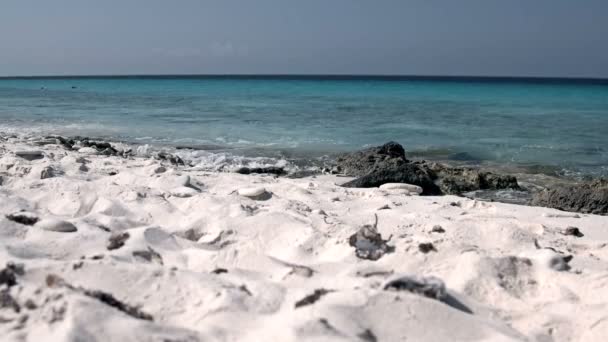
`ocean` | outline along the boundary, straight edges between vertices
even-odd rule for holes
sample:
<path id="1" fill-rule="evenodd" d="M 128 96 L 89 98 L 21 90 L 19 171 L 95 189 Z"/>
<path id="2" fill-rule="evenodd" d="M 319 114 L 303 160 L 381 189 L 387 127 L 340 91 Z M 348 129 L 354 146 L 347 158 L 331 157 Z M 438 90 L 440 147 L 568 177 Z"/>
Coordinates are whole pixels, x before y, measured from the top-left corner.
<path id="1" fill-rule="evenodd" d="M 154 148 L 192 148 L 207 161 L 234 160 L 247 157 L 299 163 L 394 140 L 404 145 L 408 155 L 421 158 L 525 168 L 564 175 L 608 176 L 608 80 L 499 78 L 304 76 L 173 76 L 133 77 L 87 77 L 9 78 L 0 79 L 0 132 L 8 133 L 79 135 L 126 142 Z"/>

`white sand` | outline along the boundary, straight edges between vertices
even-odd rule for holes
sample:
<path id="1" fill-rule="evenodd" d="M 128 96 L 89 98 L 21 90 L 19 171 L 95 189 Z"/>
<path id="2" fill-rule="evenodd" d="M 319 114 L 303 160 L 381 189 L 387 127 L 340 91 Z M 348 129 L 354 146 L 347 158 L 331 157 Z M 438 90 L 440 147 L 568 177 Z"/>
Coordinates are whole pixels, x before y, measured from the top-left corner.
<path id="1" fill-rule="evenodd" d="M 608 333 L 608 217 L 567 213 L 549 209 L 483 202 L 456 197 L 420 197 L 392 189 L 346 189 L 335 185 L 348 179 L 329 176 L 299 179 L 182 170 L 155 160 L 97 156 L 86 150 L 68 152 L 56 145 L 36 147 L 18 141 L 0 142 L 0 270 L 7 262 L 24 263 L 25 271 L 0 302 L 0 341 L 607 341 Z M 375 261 L 358 259 L 348 238 L 366 224 L 372 227 L 375 213 L 378 217 L 377 229 L 393 250 Z M 384 284 L 399 276 L 438 277 L 448 290 L 443 301 L 402 290 L 383 290 Z M 137 319 L 83 293 L 83 289 L 102 290 L 152 316 L 154 321 Z M 14 222 L 4 216 L 23 210 L 42 221 L 30 226 Z M 319 289 L 332 290 L 307 306 L 294 304 Z M 29 160 L 15 155 L 16 151 L 42 150 L 45 158 Z M 570 263 L 571 269 L 559 271 L 563 256 L 542 246 L 575 256 Z M 559 232 L 571 225 L 580 228 L 584 237 L 565 236 Z M 71 285 L 47 286 L 46 279 L 52 273 Z M 108 251 L 109 238 L 118 239 L 123 232 L 124 245 Z M 435 251 L 420 252 L 418 244 L 432 242 Z M 50 165 L 54 177 L 41 179 L 41 172 Z M 18 313 L 7 298 L 13 298 L 21 309 Z"/>

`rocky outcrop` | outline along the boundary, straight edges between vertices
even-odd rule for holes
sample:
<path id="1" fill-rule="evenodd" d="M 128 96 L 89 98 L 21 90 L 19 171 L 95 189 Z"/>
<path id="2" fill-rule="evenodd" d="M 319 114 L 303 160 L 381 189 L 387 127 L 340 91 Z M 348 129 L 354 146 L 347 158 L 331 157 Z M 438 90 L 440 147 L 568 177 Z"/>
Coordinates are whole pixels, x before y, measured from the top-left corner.
<path id="1" fill-rule="evenodd" d="M 534 194 L 532 199 L 531 204 L 537 206 L 549 207 L 566 211 L 604 215 L 608 215 L 608 179 L 599 179 L 587 183 L 575 185 L 567 185 L 541 191 Z"/>
<path id="2" fill-rule="evenodd" d="M 443 194 L 460 194 L 472 191 L 479 190 L 519 189 L 517 181 L 515 177 L 510 175 L 501 175 L 470 168 L 452 167 L 437 163 L 426 164 L 436 176 L 438 185 Z"/>
<path id="3" fill-rule="evenodd" d="M 118 150 L 109 143 L 107 142 L 90 140 L 89 138 L 77 136 L 72 138 L 67 138 L 60 136 L 47 136 L 44 141 L 39 142 L 39 144 L 55 143 L 62 146 L 68 150 L 77 150 L 90 151 L 91 153 L 109 156 L 120 156 L 127 157 L 131 154 L 131 150 L 124 151 Z"/>
<path id="4" fill-rule="evenodd" d="M 423 189 L 421 195 L 440 195 L 441 191 L 434 181 L 434 176 L 430 170 L 413 163 L 404 163 L 400 165 L 390 165 L 389 161 L 381 167 L 373 171 L 368 174 L 341 185 L 345 187 L 362 188 L 378 187 L 387 183 L 406 183 L 419 186 Z"/>
<path id="5" fill-rule="evenodd" d="M 405 154 L 404 148 L 399 144 L 395 142 L 389 142 L 381 146 L 374 147 L 359 151 L 341 155 L 336 159 L 337 167 L 337 172 L 352 177 L 361 177 L 369 174 L 375 171 L 384 170 L 390 168 L 395 168 L 408 163 Z"/>
<path id="6" fill-rule="evenodd" d="M 501 175 L 470 168 L 457 168 L 438 163 L 416 162 L 410 161 L 406 158 L 404 148 L 396 142 L 390 142 L 381 146 L 370 148 L 360 151 L 339 156 L 336 161 L 336 168 L 338 172 L 351 177 L 359 177 L 342 185 L 346 187 L 360 187 L 364 188 L 377 187 L 387 183 L 406 183 L 420 186 L 423 190 L 422 195 L 460 194 L 471 191 L 480 190 L 519 189 L 516 178 L 509 175 Z"/>

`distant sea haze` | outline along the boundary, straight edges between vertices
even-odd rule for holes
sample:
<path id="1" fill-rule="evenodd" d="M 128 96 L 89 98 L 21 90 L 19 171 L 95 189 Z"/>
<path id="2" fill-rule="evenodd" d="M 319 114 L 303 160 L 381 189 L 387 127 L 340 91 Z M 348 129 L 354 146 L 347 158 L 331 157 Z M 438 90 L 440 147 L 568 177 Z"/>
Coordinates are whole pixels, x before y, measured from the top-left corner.
<path id="1" fill-rule="evenodd" d="M 160 74 L 156 75 L 152 74 L 138 74 L 116 75 L 107 74 L 109 75 L 64 75 L 56 76 L 52 75 L 44 76 L 0 76 L 0 80 L 37 79 L 41 80 L 46 79 L 204 79 L 208 80 L 217 79 L 238 79 L 249 80 L 253 79 L 268 80 L 302 80 L 321 81 L 325 80 L 346 81 L 409 81 L 466 82 L 472 82 L 477 83 L 484 82 L 497 83 L 495 82 L 510 83 L 538 83 L 589 84 L 608 85 L 608 78 L 570 77 L 549 77 L 527 76 L 464 76 L 454 75 L 450 76 L 444 75 L 402 75 L 358 74 L 354 75 L 344 74 Z"/>
<path id="2" fill-rule="evenodd" d="M 162 146 L 197 146 L 204 149 L 230 151 L 234 154 L 281 154 L 304 155 L 311 158 L 383 143 L 392 140 L 402 143 L 410 154 L 422 157 L 441 156 L 502 164 L 549 167 L 575 174 L 608 175 L 608 80 L 596 79 L 401 76 L 230 75 L 195 76 L 164 75 L 159 76 L 0 78 L 0 130 L 4 132 L 23 132 L 92 136 Z"/>

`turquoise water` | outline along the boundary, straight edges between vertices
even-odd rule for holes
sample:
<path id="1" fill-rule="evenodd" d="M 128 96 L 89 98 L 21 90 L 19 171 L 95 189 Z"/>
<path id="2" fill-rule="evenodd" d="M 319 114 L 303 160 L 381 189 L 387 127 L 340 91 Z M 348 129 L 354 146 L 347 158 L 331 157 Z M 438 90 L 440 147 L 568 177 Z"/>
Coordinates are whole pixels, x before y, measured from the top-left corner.
<path id="1" fill-rule="evenodd" d="M 0 131 L 94 136 L 160 145 L 187 145 L 212 150 L 228 150 L 234 153 L 305 154 L 311 156 L 356 149 L 393 140 L 400 142 L 410 151 L 421 156 L 446 155 L 467 152 L 466 158 L 506 164 L 551 166 L 574 172 L 593 174 L 608 174 L 608 82 L 560 82 L 528 80 L 438 79 L 330 78 L 248 77 L 224 78 L 187 77 L 159 78 L 68 78 L 0 79 Z"/>

